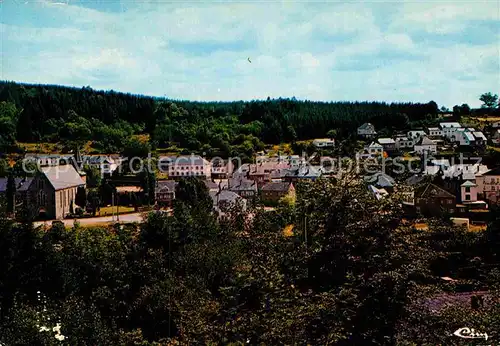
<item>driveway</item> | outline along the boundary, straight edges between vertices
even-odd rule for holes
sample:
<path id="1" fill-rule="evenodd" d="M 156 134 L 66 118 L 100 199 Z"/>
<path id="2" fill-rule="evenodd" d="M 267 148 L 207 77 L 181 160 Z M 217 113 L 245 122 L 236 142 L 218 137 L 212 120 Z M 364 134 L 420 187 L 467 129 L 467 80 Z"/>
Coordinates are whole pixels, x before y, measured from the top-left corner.
<path id="1" fill-rule="evenodd" d="M 81 225 L 90 225 L 111 224 L 119 222 L 120 223 L 132 223 L 136 222 L 139 223 L 143 221 L 143 213 L 133 213 L 131 214 L 125 214 L 119 215 L 119 221 L 117 221 L 117 217 L 115 214 L 114 220 L 112 216 L 97 217 L 91 218 L 72 219 L 56 220 L 50 220 L 46 221 L 34 222 L 34 226 L 36 227 L 46 224 L 44 225 L 50 226 L 53 221 L 61 221 L 68 227 L 74 226 L 73 225 L 76 220 Z"/>

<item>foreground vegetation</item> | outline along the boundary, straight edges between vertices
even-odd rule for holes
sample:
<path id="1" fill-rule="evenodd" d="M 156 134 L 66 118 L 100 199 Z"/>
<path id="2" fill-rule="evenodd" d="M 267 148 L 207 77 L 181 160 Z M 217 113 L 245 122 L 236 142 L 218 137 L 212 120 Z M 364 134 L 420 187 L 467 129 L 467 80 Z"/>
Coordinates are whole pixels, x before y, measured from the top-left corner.
<path id="1" fill-rule="evenodd" d="M 243 212 L 235 210 L 219 221 L 211 212 L 212 202 L 203 183 L 186 179 L 180 183 L 172 215 L 152 213 L 143 224 L 105 228 L 74 228 L 68 231 L 61 225 L 55 225 L 46 232 L 26 224 L 15 224 L 0 216 L 0 343 L 7 345 L 44 345 L 59 344 L 78 345 L 261 344 L 369 345 L 452 344 L 457 341 L 450 334 L 456 329 L 466 326 L 487 332 L 491 340 L 499 339 L 500 313 L 498 303 L 472 312 L 466 304 L 433 313 L 425 308 L 424 299 L 443 292 L 487 290 L 496 295 L 500 278 L 498 266 L 500 220 L 493 221 L 485 232 L 469 232 L 454 228 L 437 220 L 427 220 L 427 230 L 418 230 L 400 219 L 401 211 L 396 201 L 378 202 L 371 197 L 356 177 L 339 181 L 324 180 L 297 185 L 298 198 L 295 205 L 279 206 L 275 212 L 265 212 L 258 208 Z M 60 323 L 59 333 L 51 328 Z M 445 276 L 458 281 L 443 281 Z"/>

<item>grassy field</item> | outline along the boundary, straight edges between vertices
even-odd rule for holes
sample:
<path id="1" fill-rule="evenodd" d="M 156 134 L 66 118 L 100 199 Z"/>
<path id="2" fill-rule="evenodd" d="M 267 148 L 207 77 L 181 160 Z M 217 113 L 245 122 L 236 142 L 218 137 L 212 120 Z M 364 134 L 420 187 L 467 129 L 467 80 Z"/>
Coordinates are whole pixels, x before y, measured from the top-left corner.
<path id="1" fill-rule="evenodd" d="M 115 205 L 115 207 L 102 207 L 98 213 L 96 213 L 96 217 L 104 216 L 108 216 L 112 215 L 113 211 L 116 215 L 117 209 L 119 214 L 130 213 L 135 211 L 136 210 L 132 207 L 119 206 L 118 209 Z"/>

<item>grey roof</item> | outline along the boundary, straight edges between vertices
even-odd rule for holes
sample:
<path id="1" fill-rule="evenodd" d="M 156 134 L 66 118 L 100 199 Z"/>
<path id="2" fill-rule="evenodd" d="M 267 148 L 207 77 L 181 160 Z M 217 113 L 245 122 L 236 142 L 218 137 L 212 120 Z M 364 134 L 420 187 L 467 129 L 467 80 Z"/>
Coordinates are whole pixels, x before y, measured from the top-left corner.
<path id="1" fill-rule="evenodd" d="M 412 186 L 417 185 L 423 182 L 426 178 L 425 176 L 416 174 L 405 180 L 406 184 Z"/>
<path id="2" fill-rule="evenodd" d="M 395 144 L 395 141 L 391 138 L 380 138 L 379 137 L 378 142 L 383 145 L 384 144 Z"/>
<path id="3" fill-rule="evenodd" d="M 418 145 L 436 145 L 434 144 L 436 143 L 427 137 L 422 137 L 422 139 L 420 140 Z"/>
<path id="4" fill-rule="evenodd" d="M 175 192 L 175 187 L 176 189 L 177 182 L 176 182 L 172 180 L 160 180 L 156 182 L 155 192 L 157 193 L 166 188 L 167 189 L 170 191 Z"/>
<path id="5" fill-rule="evenodd" d="M 379 187 L 393 187 L 395 182 L 395 180 L 390 176 L 384 173 L 380 172 L 379 172 L 369 176 L 365 176 L 364 179 L 367 182 Z"/>
<path id="6" fill-rule="evenodd" d="M 369 130 L 374 128 L 374 126 L 370 123 L 365 123 L 361 125 L 358 129 L 365 130 Z"/>
<path id="7" fill-rule="evenodd" d="M 474 132 L 473 133 L 474 137 L 479 138 L 486 141 L 487 139 L 483 133 L 484 132 L 478 131 Z"/>
<path id="8" fill-rule="evenodd" d="M 219 188 L 219 184 L 216 183 L 211 180 L 205 180 L 204 182 L 208 189 L 211 190 L 218 190 Z"/>
<path id="9" fill-rule="evenodd" d="M 276 191 L 287 192 L 289 189 L 291 184 L 287 182 L 269 182 L 262 187 L 262 191 Z"/>
<path id="10" fill-rule="evenodd" d="M 465 182 L 460 186 L 465 187 L 473 187 L 477 186 L 476 184 L 470 181 L 467 181 Z"/>
<path id="11" fill-rule="evenodd" d="M 29 177 L 27 178 L 15 178 L 16 191 L 20 192 L 28 190 L 34 179 L 35 178 Z M 0 178 L 0 192 L 6 192 L 7 190 L 8 178 Z"/>
<path id="12" fill-rule="evenodd" d="M 469 141 L 474 141 L 475 139 L 475 138 L 471 132 L 466 131 L 465 133 L 464 131 L 464 134 L 467 138 Z"/>
<path id="13" fill-rule="evenodd" d="M 323 171 L 323 167 L 319 166 L 302 166 L 296 169 L 289 169 L 283 170 L 285 178 L 286 177 L 290 177 L 311 178 L 316 178 L 321 176 Z"/>
<path id="14" fill-rule="evenodd" d="M 255 181 L 244 179 L 234 179 L 230 180 L 228 185 L 230 191 L 257 191 L 257 184 Z"/>
<path id="15" fill-rule="evenodd" d="M 86 184 L 72 165 L 62 165 L 56 166 L 41 167 L 42 172 L 47 178 L 55 190 L 59 190 L 68 188 L 73 187 L 83 186 Z"/>
<path id="16" fill-rule="evenodd" d="M 243 199 L 239 195 L 231 191 L 225 190 L 221 190 L 220 192 L 216 191 L 210 191 L 209 193 L 213 201 L 213 205 L 218 205 L 218 202 L 224 201 L 233 203 L 237 201 Z"/>
<path id="17" fill-rule="evenodd" d="M 108 156 L 104 155 L 83 155 L 82 158 L 82 162 L 86 164 L 94 164 L 92 165 L 101 164 L 107 164 L 114 163 L 114 160 L 112 159 Z"/>

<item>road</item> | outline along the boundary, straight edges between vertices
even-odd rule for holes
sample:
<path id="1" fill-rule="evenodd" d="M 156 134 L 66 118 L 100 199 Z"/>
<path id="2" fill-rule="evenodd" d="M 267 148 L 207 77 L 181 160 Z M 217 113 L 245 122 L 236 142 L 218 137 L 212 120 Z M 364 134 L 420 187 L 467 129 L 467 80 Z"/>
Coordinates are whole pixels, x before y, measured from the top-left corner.
<path id="1" fill-rule="evenodd" d="M 53 221 L 62 221 L 65 225 L 69 227 L 73 226 L 75 220 L 81 225 L 108 224 L 116 223 L 117 221 L 113 221 L 113 216 L 103 216 L 105 217 L 84 218 L 78 219 L 51 220 L 36 222 L 34 224 L 35 227 L 40 226 L 45 224 L 49 226 L 51 225 Z M 143 218 L 142 217 L 143 213 L 134 213 L 130 214 L 125 214 L 119 215 L 119 223 L 125 223 L 142 222 Z M 114 219 L 116 220 L 116 215 Z"/>

